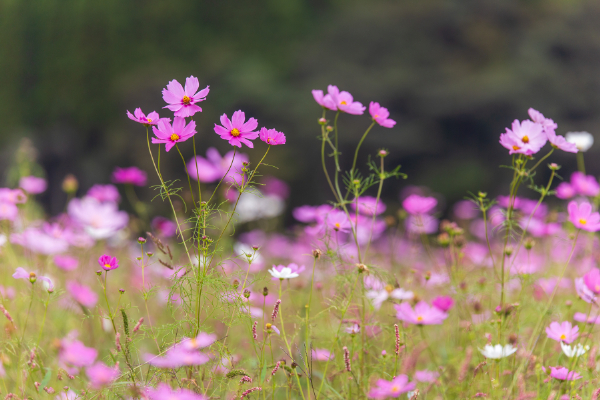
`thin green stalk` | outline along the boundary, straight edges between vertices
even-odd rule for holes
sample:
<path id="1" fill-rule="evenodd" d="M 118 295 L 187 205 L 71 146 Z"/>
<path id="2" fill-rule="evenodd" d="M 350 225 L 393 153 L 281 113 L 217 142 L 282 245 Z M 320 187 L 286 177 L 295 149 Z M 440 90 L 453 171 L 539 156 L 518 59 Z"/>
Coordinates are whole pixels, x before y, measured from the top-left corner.
<path id="1" fill-rule="evenodd" d="M 373 121 L 369 127 L 367 129 L 361 138 L 357 146 L 354 157 L 352 167 L 350 171 L 354 171 L 355 168 L 360 147 L 370 131 L 375 124 L 377 122 Z"/>
<path id="2" fill-rule="evenodd" d="M 20 347 L 23 341 L 29 317 L 32 306 L 34 295 L 34 283 L 32 283 L 31 290 L 31 294 L 30 301 L 28 309 L 26 316 L 25 322 L 23 326 L 23 330 L 20 341 L 19 340 L 19 345 Z"/>
<path id="3" fill-rule="evenodd" d="M 309 295 L 309 299 L 306 305 L 305 326 L 306 331 L 305 334 L 305 345 L 307 349 L 310 349 L 309 343 L 310 335 L 310 323 L 309 319 L 310 313 L 310 309 L 312 300 L 312 296 L 314 281 L 315 270 L 317 257 L 313 257 L 313 265 Z M 307 376 L 306 388 L 308 396 L 310 400 L 310 381 Z"/>
<path id="4" fill-rule="evenodd" d="M 36 344 L 36 348 L 38 347 L 42 337 L 43 329 L 44 331 L 45 322 L 47 314 L 48 307 L 50 298 L 50 293 L 49 291 L 47 299 L 45 303 L 44 313 L 40 330 Z"/>

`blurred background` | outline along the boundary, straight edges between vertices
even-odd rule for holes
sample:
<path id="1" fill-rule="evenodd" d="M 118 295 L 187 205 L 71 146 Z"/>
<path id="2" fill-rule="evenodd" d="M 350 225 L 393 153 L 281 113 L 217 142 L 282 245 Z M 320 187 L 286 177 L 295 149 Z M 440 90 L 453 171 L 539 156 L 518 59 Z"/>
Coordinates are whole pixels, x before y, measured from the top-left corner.
<path id="1" fill-rule="evenodd" d="M 528 107 L 534 107 L 558 123 L 557 133 L 585 130 L 595 135 L 600 129 L 600 1 L 561 0 L 424 0 L 420 1 L 284 0 L 220 1 L 160 0 L 0 0 L 0 166 L 6 185 L 16 186 L 15 156 L 35 160 L 43 168 L 30 173 L 47 176 L 50 188 L 40 197 L 51 215 L 63 211 L 66 198 L 60 183 L 69 172 L 79 179 L 81 195 L 95 183 L 109 183 L 113 168 L 136 165 L 149 173 L 150 184 L 157 184 L 145 144 L 145 128 L 127 119 L 125 111 L 137 108 L 173 117 L 164 107 L 161 91 L 172 78 L 183 82 L 190 74 L 199 78 L 201 88 L 210 84 L 211 91 L 198 118 L 197 146 L 200 156 L 212 145 L 223 153 L 232 148 L 212 131 L 219 115 L 240 109 L 259 120 L 259 126 L 273 127 L 286 133 L 288 143 L 271 151 L 267 163 L 280 167 L 267 172 L 291 184 L 290 208 L 304 204 L 320 204 L 332 199 L 320 166 L 319 119 L 322 110 L 312 99 L 311 89 L 324 89 L 331 83 L 350 92 L 365 105 L 374 100 L 387 107 L 398 124 L 391 130 L 375 126 L 361 151 L 362 164 L 381 147 L 389 150 L 388 168 L 401 164 L 409 180 L 391 181 L 384 187 L 385 200 L 397 203 L 400 190 L 410 184 L 427 186 L 450 202 L 464 198 L 468 191 L 486 190 L 493 195 L 505 192 L 511 173 L 498 165 L 511 163 L 506 150 L 498 144 L 499 135 L 516 118 L 526 120 Z M 348 169 L 354 147 L 369 123 L 370 118 L 344 115 L 340 118 L 342 159 Z M 171 151 L 163 160 L 163 173 L 170 179 L 185 177 L 180 157 Z M 562 165 L 565 179 L 577 168 L 574 154 L 555 154 L 550 159 Z M 600 174 L 599 144 L 586 153 L 587 173 Z M 263 155 L 263 146 L 244 150 L 255 163 Z M 145 187 L 137 193 L 148 201 L 155 193 Z M 187 159 L 193 155 L 190 141 L 181 147 Z"/>

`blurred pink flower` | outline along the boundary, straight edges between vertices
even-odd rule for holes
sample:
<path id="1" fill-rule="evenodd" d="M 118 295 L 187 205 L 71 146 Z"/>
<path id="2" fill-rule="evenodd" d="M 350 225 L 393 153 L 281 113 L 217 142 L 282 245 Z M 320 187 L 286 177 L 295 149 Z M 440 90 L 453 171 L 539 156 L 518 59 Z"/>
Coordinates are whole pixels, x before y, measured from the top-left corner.
<path id="1" fill-rule="evenodd" d="M 561 342 L 561 341 L 568 344 L 572 343 L 578 337 L 579 333 L 579 326 L 573 326 L 569 321 L 565 321 L 561 323 L 555 321 L 550 324 L 546 329 L 546 331 L 548 338 Z"/>
<path id="2" fill-rule="evenodd" d="M 452 297 L 448 296 L 438 296 L 432 301 L 432 305 L 442 311 L 445 312 L 449 311 L 454 305 L 454 301 Z"/>
<path id="3" fill-rule="evenodd" d="M 323 107 L 327 108 L 334 111 L 338 111 L 335 103 L 331 96 L 329 94 L 325 95 L 324 94 L 322 90 L 312 90 L 313 97 L 317 103 Z"/>
<path id="4" fill-rule="evenodd" d="M 453 209 L 454 214 L 457 218 L 467 220 L 475 218 L 479 215 L 479 209 L 477 205 L 473 201 L 469 200 L 461 200 L 454 204 Z"/>
<path id="5" fill-rule="evenodd" d="M 118 203 L 121 198 L 118 189 L 114 185 L 108 184 L 104 185 L 98 184 L 94 184 L 88 191 L 86 195 L 87 196 L 95 198 L 101 202 L 113 202 Z"/>
<path id="6" fill-rule="evenodd" d="M 275 129 L 269 129 L 262 127 L 259 133 L 260 140 L 270 145 L 280 145 L 286 143 L 286 137 L 284 133 L 280 132 Z"/>
<path id="7" fill-rule="evenodd" d="M 528 113 L 532 121 L 541 125 L 543 129 L 547 132 L 549 130 L 554 130 L 557 128 L 557 124 L 551 119 L 544 117 L 544 115 L 540 112 L 532 108 L 528 108 Z"/>
<path id="8" fill-rule="evenodd" d="M 586 286 L 589 290 L 595 294 L 600 294 L 600 272 L 597 268 L 593 268 L 583 276 L 583 280 Z"/>
<path id="9" fill-rule="evenodd" d="M 375 122 L 376 122 L 383 127 L 392 128 L 397 122 L 389 118 L 389 112 L 387 108 L 382 107 L 376 102 L 370 102 L 369 108 L 369 112 Z"/>
<path id="10" fill-rule="evenodd" d="M 116 257 L 112 257 L 108 255 L 103 255 L 99 257 L 98 262 L 101 267 L 106 271 L 110 271 L 119 268 L 118 261 Z"/>
<path id="11" fill-rule="evenodd" d="M 18 267 L 13 274 L 12 277 L 16 279 L 24 279 L 29 280 L 31 275 L 30 276 L 31 273 L 27 271 L 23 268 L 22 267 Z M 34 275 L 35 277 L 35 272 Z"/>
<path id="12" fill-rule="evenodd" d="M 183 366 L 202 365 L 209 361 L 210 359 L 206 354 L 195 351 L 189 351 L 179 345 L 167 351 L 165 355 L 161 357 L 150 354 L 144 355 L 144 360 L 151 365 L 160 368 L 179 368 Z"/>
<path id="13" fill-rule="evenodd" d="M 560 199 L 569 199 L 575 196 L 576 192 L 572 185 L 570 183 L 566 182 L 562 182 L 557 186 L 556 191 L 556 196 Z"/>
<path id="14" fill-rule="evenodd" d="M 69 216 L 78 224 L 85 229 L 86 233 L 96 239 L 103 239 L 108 238 L 127 225 L 129 218 L 127 213 L 123 211 L 119 211 L 116 203 L 109 202 L 101 203 L 96 199 L 92 197 L 84 197 L 84 198 L 71 200 L 67 207 Z"/>
<path id="15" fill-rule="evenodd" d="M 155 137 L 152 138 L 152 143 L 157 144 L 165 144 L 166 153 L 170 151 L 172 147 L 179 143 L 184 142 L 196 134 L 196 123 L 192 120 L 186 126 L 186 122 L 185 118 L 175 117 L 172 126 L 168 120 L 160 120 L 156 127 L 152 127 Z"/>
<path id="16" fill-rule="evenodd" d="M 434 371 L 425 370 L 421 370 L 419 371 L 415 371 L 414 375 L 414 379 L 419 382 L 435 382 L 439 376 L 439 373 L 438 373 Z"/>
<path id="17" fill-rule="evenodd" d="M 437 204 L 437 200 L 432 197 L 424 197 L 414 194 L 412 194 L 402 201 L 402 205 L 405 210 L 411 215 L 424 214 L 428 213 L 434 209 Z"/>
<path id="18" fill-rule="evenodd" d="M 570 182 L 574 190 L 579 194 L 584 196 L 595 197 L 600 193 L 600 186 L 597 181 L 595 177 L 590 175 L 586 175 L 581 172 L 577 171 L 572 174 Z"/>
<path id="19" fill-rule="evenodd" d="M 574 312 L 573 318 L 575 321 L 580 322 L 591 324 L 600 324 L 600 315 L 590 315 L 589 317 L 585 314 L 580 312 L 576 312 L 575 314 Z"/>
<path id="20" fill-rule="evenodd" d="M 113 183 L 122 184 L 130 184 L 138 186 L 144 186 L 147 181 L 147 175 L 145 171 L 143 171 L 136 167 L 132 166 L 126 168 L 116 167 L 112 175 L 112 179 Z"/>
<path id="21" fill-rule="evenodd" d="M 328 350 L 324 349 L 313 349 L 312 352 L 312 358 L 318 361 L 324 361 L 331 360 L 334 358 L 334 354 L 330 353 Z"/>
<path id="22" fill-rule="evenodd" d="M 268 195 L 272 195 L 284 200 L 288 198 L 290 193 L 290 189 L 288 184 L 284 181 L 271 176 L 267 176 L 261 180 L 261 185 L 260 190 L 263 194 Z"/>
<path id="23" fill-rule="evenodd" d="M 567 152 L 573 153 L 577 153 L 578 149 L 575 143 L 571 143 L 567 141 L 565 137 L 561 135 L 556 135 L 554 129 L 549 129 L 549 128 L 545 130 L 548 140 L 553 147 L 561 150 Z"/>
<path id="24" fill-rule="evenodd" d="M 36 228 L 28 228 L 21 233 L 13 233 L 10 238 L 11 242 L 22 246 L 30 250 L 35 253 L 49 255 L 61 253 L 65 252 L 68 248 L 69 244 L 65 237 L 62 236 L 61 233 L 50 234 L 49 230 Z M 45 224 L 46 228 L 49 224 Z"/>
<path id="25" fill-rule="evenodd" d="M 246 154 L 240 153 L 235 153 L 235 160 L 233 157 L 235 151 L 230 151 L 223 157 L 219 154 L 218 150 L 213 147 L 207 149 L 206 158 L 198 156 L 195 159 L 193 158 L 188 162 L 187 167 L 190 177 L 196 181 L 199 177 L 199 181 L 208 183 L 217 181 L 227 174 L 225 182 L 230 183 L 235 180 L 241 183 L 241 179 L 240 175 L 244 162 L 248 162 L 249 158 Z"/>
<path id="26" fill-rule="evenodd" d="M 61 269 L 65 271 L 71 271 L 77 269 L 78 265 L 78 259 L 70 256 L 64 255 L 56 255 L 53 259 L 55 265 Z"/>
<path id="27" fill-rule="evenodd" d="M 351 205 L 354 210 L 358 209 L 360 213 L 368 216 L 379 215 L 386 211 L 386 206 L 380 198 L 377 202 L 377 198 L 370 196 L 362 196 L 352 201 Z"/>
<path id="28" fill-rule="evenodd" d="M 550 377 L 560 380 L 568 380 L 568 381 L 581 379 L 583 377 L 575 371 L 570 371 L 564 367 L 549 367 L 551 372 L 550 373 Z M 545 373 L 547 368 L 542 367 Z"/>
<path id="29" fill-rule="evenodd" d="M 36 194 L 43 193 L 47 188 L 47 183 L 46 179 L 38 177 L 32 176 L 21 177 L 19 182 L 19 186 L 29 194 Z"/>
<path id="30" fill-rule="evenodd" d="M 327 215 L 326 222 L 327 226 L 337 232 L 349 232 L 351 229 L 351 225 L 350 221 L 347 216 L 343 211 L 339 210 L 333 210 Z"/>
<path id="31" fill-rule="evenodd" d="M 340 92 L 337 86 L 329 85 L 328 88 L 328 94 L 339 111 L 345 112 L 349 114 L 358 115 L 362 115 L 366 108 L 359 102 L 355 102 L 352 96 L 349 92 L 343 91 Z"/>
<path id="32" fill-rule="evenodd" d="M 258 123 L 255 118 L 251 118 L 245 123 L 245 113 L 239 110 L 234 112 L 231 120 L 224 113 L 220 118 L 222 126 L 215 124 L 214 131 L 233 146 L 242 147 L 242 143 L 247 145 L 248 147 L 253 148 L 254 146 L 250 140 L 256 139 L 260 134 L 254 130 L 257 128 Z"/>
<path id="33" fill-rule="evenodd" d="M 13 203 L 12 202 L 0 201 L 0 220 L 4 220 L 15 221 L 18 215 L 18 207 Z"/>
<path id="34" fill-rule="evenodd" d="M 533 122 L 529 120 L 522 121 L 514 120 L 512 124 L 512 130 L 506 127 L 506 133 L 501 134 L 500 139 L 500 144 L 509 150 L 509 154 L 513 154 L 518 153 L 528 155 L 532 155 L 536 153 L 544 146 L 548 139 L 545 133 L 544 133 L 542 125 Z"/>
<path id="35" fill-rule="evenodd" d="M 21 204 L 27 202 L 27 197 L 21 189 L 0 188 L 0 202 L 4 203 L 3 202 L 15 204 Z"/>
<path id="36" fill-rule="evenodd" d="M 584 278 L 576 278 L 575 280 L 574 278 L 575 288 L 578 296 L 583 300 L 588 303 L 595 303 L 596 299 L 595 293 L 591 291 L 587 286 L 584 281 Z"/>
<path id="37" fill-rule="evenodd" d="M 422 301 L 416 304 L 414 310 L 408 303 L 394 304 L 397 314 L 396 316 L 399 320 L 418 325 L 434 325 L 442 324 L 444 320 L 448 317 L 448 314 L 434 307 L 429 306 L 426 302 Z"/>
<path id="38" fill-rule="evenodd" d="M 128 110 L 126 113 L 129 118 L 134 121 L 142 124 L 146 126 L 155 125 L 159 122 L 159 115 L 156 111 L 150 112 L 147 117 L 142 111 L 141 108 L 135 108 L 133 116 Z"/>
<path id="39" fill-rule="evenodd" d="M 174 112 L 174 116 L 183 118 L 192 116 L 197 112 L 201 112 L 202 110 L 196 103 L 204 101 L 209 92 L 209 86 L 199 91 L 199 82 L 197 78 L 191 75 L 190 77 L 186 78 L 185 89 L 182 86 L 177 80 L 170 81 L 167 86 L 162 92 L 164 101 L 170 105 L 164 107 Z"/>
<path id="40" fill-rule="evenodd" d="M 156 389 L 150 387 L 147 391 L 147 395 L 150 400 L 207 400 L 207 397 L 201 394 L 197 394 L 194 392 L 187 389 L 179 388 L 181 389 L 171 389 L 171 387 L 165 383 L 160 383 Z"/>
<path id="41" fill-rule="evenodd" d="M 582 229 L 586 231 L 595 232 L 600 230 L 600 214 L 597 212 L 592 212 L 592 206 L 589 202 L 584 202 L 578 205 L 575 201 L 571 201 L 568 205 L 569 220 L 574 224 L 576 228 Z"/>
<path id="42" fill-rule="evenodd" d="M 390 381 L 388 381 L 381 379 L 377 380 L 376 387 L 372 388 L 368 394 L 368 397 L 376 399 L 397 398 L 402 394 L 412 391 L 416 388 L 416 382 L 409 382 L 407 375 L 398 375 Z"/>
<path id="43" fill-rule="evenodd" d="M 175 346 L 181 346 L 188 351 L 192 351 L 202 349 L 207 347 L 213 344 L 217 340 L 217 336 L 214 334 L 209 334 L 204 332 L 200 332 L 195 338 L 186 338 L 182 340 Z"/>
<path id="44" fill-rule="evenodd" d="M 83 306 L 88 308 L 92 308 L 96 305 L 98 298 L 97 294 L 91 289 L 87 285 L 80 284 L 75 281 L 68 281 L 65 286 L 70 295 L 79 303 Z"/>
<path id="45" fill-rule="evenodd" d="M 414 234 L 429 234 L 437 232 L 438 228 L 438 221 L 435 217 L 425 214 L 419 215 L 410 215 L 406 218 L 405 222 L 405 226 L 408 232 Z"/>
<path id="46" fill-rule="evenodd" d="M 110 384 L 117 379 L 120 373 L 118 366 L 113 367 L 109 367 L 102 362 L 98 362 L 92 366 L 87 368 L 86 373 L 89 379 L 92 386 L 97 389 L 106 386 Z"/>
<path id="47" fill-rule="evenodd" d="M 160 236 L 164 238 L 169 238 L 175 236 L 177 228 L 177 224 L 170 219 L 158 216 L 153 219 L 151 224 L 154 231 Z"/>
<path id="48" fill-rule="evenodd" d="M 90 347 L 86 347 L 83 343 L 77 340 L 72 340 L 68 339 L 62 339 L 59 351 L 59 361 L 70 366 L 83 367 L 92 365 L 97 357 L 98 353 L 96 349 Z"/>

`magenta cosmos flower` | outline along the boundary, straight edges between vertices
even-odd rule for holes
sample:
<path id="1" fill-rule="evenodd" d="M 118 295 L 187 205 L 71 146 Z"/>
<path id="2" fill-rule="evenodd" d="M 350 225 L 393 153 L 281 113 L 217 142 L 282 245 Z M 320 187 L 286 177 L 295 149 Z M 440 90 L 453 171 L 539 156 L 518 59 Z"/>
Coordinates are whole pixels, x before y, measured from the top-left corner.
<path id="1" fill-rule="evenodd" d="M 349 232 L 351 229 L 351 222 L 343 211 L 339 210 L 333 210 L 327 215 L 326 220 L 327 226 L 337 232 Z"/>
<path id="2" fill-rule="evenodd" d="M 351 205 L 354 210 L 358 209 L 359 213 L 369 216 L 378 215 L 386 211 L 386 205 L 380 200 L 374 197 L 368 196 L 363 196 L 352 201 Z"/>
<path id="3" fill-rule="evenodd" d="M 389 112 L 387 108 L 382 107 L 376 102 L 370 102 L 369 108 L 369 112 L 375 122 L 376 122 L 383 127 L 392 128 L 397 122 L 389 118 Z"/>
<path id="4" fill-rule="evenodd" d="M 575 143 L 567 142 L 566 138 L 561 135 L 556 135 L 555 131 L 551 129 L 547 129 L 545 130 L 548 140 L 553 147 L 561 150 L 567 152 L 573 153 L 577 153 L 578 149 Z"/>
<path id="5" fill-rule="evenodd" d="M 198 394 L 186 389 L 177 389 L 173 390 L 165 383 L 160 383 L 156 389 L 152 388 L 148 389 L 147 394 L 150 400 L 170 400 L 174 399 L 181 400 L 205 400 L 207 399 L 204 395 Z"/>
<path id="6" fill-rule="evenodd" d="M 183 118 L 192 116 L 197 112 L 201 112 L 202 110 L 196 103 L 204 101 L 209 92 L 209 86 L 198 92 L 199 82 L 196 77 L 191 76 L 186 79 L 185 90 L 177 80 L 172 80 L 162 92 L 164 101 L 170 104 L 164 107 L 174 112 L 174 116 Z"/>
<path id="7" fill-rule="evenodd" d="M 410 214 L 414 215 L 421 214 L 425 214 L 432 210 L 437 204 L 437 200 L 432 197 L 424 197 L 414 194 L 407 197 L 402 203 L 404 209 Z"/>
<path id="8" fill-rule="evenodd" d="M 541 125 L 543 129 L 547 132 L 551 130 L 553 131 L 557 128 L 557 124 L 551 119 L 546 117 L 540 112 L 532 108 L 528 108 L 528 113 L 532 121 Z"/>
<path id="9" fill-rule="evenodd" d="M 65 286 L 70 295 L 74 298 L 73 299 L 83 306 L 88 308 L 92 308 L 96 305 L 98 298 L 97 294 L 91 289 L 87 285 L 80 284 L 74 281 L 68 281 Z"/>
<path id="10" fill-rule="evenodd" d="M 425 301 L 421 301 L 416 304 L 414 310 L 408 303 L 394 304 L 394 308 L 396 309 L 398 319 L 412 324 L 425 325 L 441 324 L 449 315 L 435 307 L 429 306 Z"/>
<path id="11" fill-rule="evenodd" d="M 589 272 L 584 275 L 583 280 L 587 288 L 595 294 L 600 294 L 600 271 L 596 268 L 592 268 Z"/>
<path id="12" fill-rule="evenodd" d="M 127 110 L 127 115 L 130 119 L 134 121 L 142 124 L 146 126 L 156 125 L 160 119 L 158 113 L 154 111 L 150 113 L 146 116 L 142 111 L 141 108 L 136 108 L 133 115 Z"/>
<path id="13" fill-rule="evenodd" d="M 92 365 L 97 357 L 98 352 L 95 348 L 87 347 L 81 342 L 77 340 L 62 339 L 59 351 L 59 361 L 70 366 L 83 367 Z"/>
<path id="14" fill-rule="evenodd" d="M 597 181 L 595 177 L 590 175 L 585 175 L 584 173 L 577 171 L 572 174 L 571 177 L 570 182 L 574 191 L 581 195 L 592 197 L 596 197 L 600 192 L 600 186 Z"/>
<path id="15" fill-rule="evenodd" d="M 448 296 L 438 296 L 432 301 L 432 305 L 440 310 L 444 312 L 446 312 L 452 308 L 454 304 L 454 301 L 452 297 Z"/>
<path id="16" fill-rule="evenodd" d="M 543 128 L 540 124 L 527 120 L 521 122 L 514 120 L 511 129 L 506 128 L 506 133 L 501 134 L 500 139 L 500 144 L 509 150 L 509 154 L 520 153 L 518 154 L 532 155 L 538 152 L 548 140 Z"/>
<path id="17" fill-rule="evenodd" d="M 195 180 L 198 179 L 202 182 L 208 183 L 218 181 L 227 173 L 226 182 L 229 183 L 236 181 L 241 182 L 241 175 L 244 162 L 248 162 L 249 159 L 247 155 L 242 153 L 236 153 L 234 159 L 234 151 L 230 151 L 222 157 L 216 148 L 210 147 L 206 153 L 206 158 L 199 156 L 193 158 L 188 162 L 187 167 L 190 177 Z"/>
<path id="18" fill-rule="evenodd" d="M 242 143 L 246 144 L 248 147 L 253 148 L 253 144 L 250 140 L 256 139 L 259 135 L 255 130 L 259 124 L 255 118 L 251 118 L 245 123 L 245 113 L 239 109 L 238 111 L 234 112 L 230 121 L 225 113 L 220 118 L 222 126 L 215 124 L 214 131 L 233 146 L 242 147 Z"/>
<path id="19" fill-rule="evenodd" d="M 371 389 L 368 395 L 370 399 L 371 398 L 377 399 L 396 398 L 400 397 L 401 394 L 409 392 L 416 388 L 416 382 L 409 382 L 407 375 L 399 375 L 391 381 L 387 381 L 380 378 L 376 383 L 376 387 Z"/>
<path id="20" fill-rule="evenodd" d="M 329 85 L 328 88 L 328 94 L 339 111 L 345 112 L 349 114 L 358 115 L 362 115 L 366 108 L 359 102 L 355 102 L 352 96 L 349 92 L 343 91 L 340 92 L 337 86 Z"/>
<path id="21" fill-rule="evenodd" d="M 89 379 L 92 386 L 97 389 L 108 385 L 118 378 L 120 372 L 118 366 L 110 367 L 105 364 L 101 362 L 98 362 L 91 367 L 87 368 L 86 373 Z"/>
<path id="22" fill-rule="evenodd" d="M 108 271 L 116 269 L 119 267 L 117 258 L 106 255 L 103 255 L 99 257 L 98 262 L 102 268 L 106 271 Z"/>
<path id="23" fill-rule="evenodd" d="M 64 255 L 56 255 L 53 259 L 55 265 L 61 269 L 65 271 L 71 271 L 77 269 L 79 263 L 77 258 L 72 257 Z"/>
<path id="24" fill-rule="evenodd" d="M 156 127 L 153 127 L 153 132 L 157 138 L 152 138 L 152 143 L 159 144 L 165 144 L 165 149 L 167 152 L 178 143 L 183 142 L 195 135 L 196 133 L 195 127 L 196 127 L 195 121 L 191 121 L 186 125 L 185 118 L 175 117 L 172 126 L 168 120 L 160 120 Z"/>
<path id="25" fill-rule="evenodd" d="M 555 379 L 562 380 L 568 380 L 568 381 L 581 379 L 583 377 L 575 371 L 570 371 L 564 367 L 549 367 L 551 372 L 550 371 L 550 376 Z M 546 370 L 543 366 L 543 369 L 546 373 Z"/>
<path id="26" fill-rule="evenodd" d="M 569 220 L 574 224 L 576 228 L 582 229 L 591 232 L 595 232 L 600 230 L 600 214 L 597 212 L 592 212 L 592 206 L 589 202 L 584 202 L 578 205 L 575 201 L 571 201 L 568 205 Z"/>
<path id="27" fill-rule="evenodd" d="M 21 178 L 19 182 L 19 186 L 27 192 L 31 194 L 36 194 L 43 193 L 47 188 L 47 181 L 43 178 L 32 176 L 27 176 Z"/>
<path id="28" fill-rule="evenodd" d="M 562 182 L 557 186 L 556 191 L 556 197 L 560 199 L 569 199 L 575 196 L 576 192 L 572 185 L 570 183 L 566 182 Z"/>
<path id="29" fill-rule="evenodd" d="M 334 111 L 338 111 L 335 103 L 331 96 L 329 94 L 325 95 L 324 94 L 322 90 L 312 90 L 313 97 L 318 104 L 325 108 L 327 108 Z"/>
<path id="30" fill-rule="evenodd" d="M 122 184 L 130 184 L 138 186 L 144 186 L 147 181 L 147 173 L 134 166 L 131 167 L 122 168 L 120 167 L 116 167 L 112 175 L 112 179 L 113 183 Z"/>
<path id="31" fill-rule="evenodd" d="M 106 185 L 96 184 L 90 188 L 87 193 L 87 196 L 95 198 L 102 203 L 107 202 L 115 202 L 115 203 L 120 201 L 120 195 L 117 188 L 113 185 L 109 184 Z"/>
<path id="32" fill-rule="evenodd" d="M 280 132 L 275 129 L 268 129 L 264 127 L 259 131 L 260 140 L 270 145 L 280 145 L 286 143 L 286 137 L 284 133 Z"/>
<path id="33" fill-rule="evenodd" d="M 573 342 L 578 337 L 579 326 L 573 326 L 569 321 L 565 321 L 561 323 L 556 322 L 552 322 L 546 329 L 546 331 L 548 338 L 561 342 L 561 341 L 569 344 Z"/>

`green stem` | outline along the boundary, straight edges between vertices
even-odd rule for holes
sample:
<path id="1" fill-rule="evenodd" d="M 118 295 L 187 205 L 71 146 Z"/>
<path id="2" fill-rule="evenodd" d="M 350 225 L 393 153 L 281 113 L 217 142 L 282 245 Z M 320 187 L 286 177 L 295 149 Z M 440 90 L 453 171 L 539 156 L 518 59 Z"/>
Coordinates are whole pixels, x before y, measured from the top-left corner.
<path id="1" fill-rule="evenodd" d="M 375 124 L 377 122 L 373 121 L 369 127 L 367 129 L 361 138 L 358 144 L 356 149 L 352 166 L 351 171 L 355 171 L 354 170 L 356 166 L 359 150 L 363 142 L 372 128 Z M 336 143 L 336 148 L 337 146 L 337 141 Z"/>
<path id="2" fill-rule="evenodd" d="M 281 325 L 281 330 L 282 336 L 286 345 L 289 355 L 292 356 L 292 351 L 286 336 L 284 323 L 282 313 L 284 307 L 280 306 L 279 313 Z M 297 373 L 294 368 L 294 374 L 296 378 L 297 384 L 303 400 L 306 400 L 301 384 L 300 380 Z M 279 299 L 283 298 L 282 297 L 282 280 L 280 280 L 279 291 Z M 310 397 L 310 391 L 309 394 Z"/>

